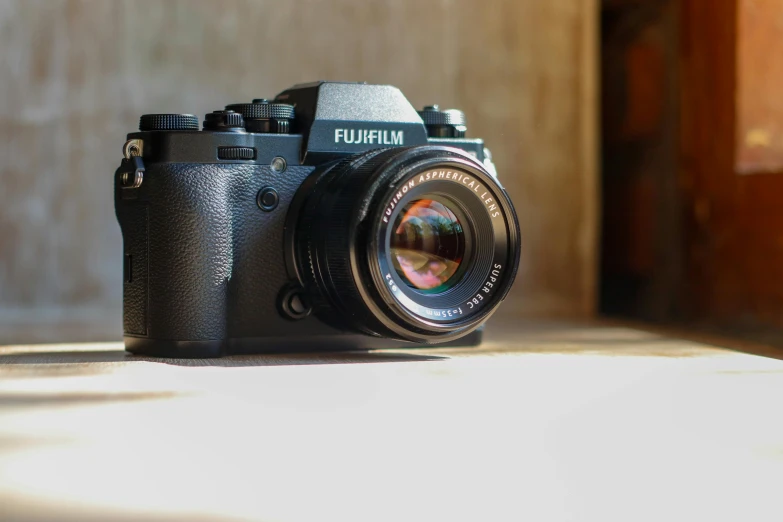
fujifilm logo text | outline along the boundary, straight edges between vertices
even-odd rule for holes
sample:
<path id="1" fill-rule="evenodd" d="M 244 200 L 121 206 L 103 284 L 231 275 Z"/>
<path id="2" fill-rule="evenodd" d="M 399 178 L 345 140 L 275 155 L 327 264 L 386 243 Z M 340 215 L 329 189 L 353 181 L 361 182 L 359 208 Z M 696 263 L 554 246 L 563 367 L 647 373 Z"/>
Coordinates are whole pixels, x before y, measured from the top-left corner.
<path id="1" fill-rule="evenodd" d="M 367 129 L 338 129 L 335 129 L 335 143 L 356 144 L 400 145 L 404 145 L 404 140 L 403 131 L 398 131 Z"/>

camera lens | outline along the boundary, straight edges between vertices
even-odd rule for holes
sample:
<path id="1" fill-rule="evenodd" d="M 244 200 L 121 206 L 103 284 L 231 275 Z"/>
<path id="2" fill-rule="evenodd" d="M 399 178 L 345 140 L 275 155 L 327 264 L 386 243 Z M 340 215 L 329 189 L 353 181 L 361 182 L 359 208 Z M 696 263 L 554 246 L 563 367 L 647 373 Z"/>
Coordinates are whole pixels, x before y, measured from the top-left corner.
<path id="1" fill-rule="evenodd" d="M 475 158 L 457 148 L 429 145 L 415 147 L 374 150 L 319 168 L 303 183 L 292 202 L 287 221 L 289 258 L 313 308 L 314 316 L 338 329 L 426 344 L 454 340 L 476 329 L 494 312 L 509 290 L 517 270 L 520 249 L 518 225 L 512 205 L 499 183 Z"/>
<path id="2" fill-rule="evenodd" d="M 395 220 L 392 228 L 390 246 L 394 267 L 399 277 L 410 287 L 427 293 L 438 293 L 453 287 L 459 280 L 457 274 L 464 258 L 466 238 L 464 226 L 448 202 L 439 201 L 436 195 L 428 195 L 424 198 L 412 200 L 405 205 Z"/>

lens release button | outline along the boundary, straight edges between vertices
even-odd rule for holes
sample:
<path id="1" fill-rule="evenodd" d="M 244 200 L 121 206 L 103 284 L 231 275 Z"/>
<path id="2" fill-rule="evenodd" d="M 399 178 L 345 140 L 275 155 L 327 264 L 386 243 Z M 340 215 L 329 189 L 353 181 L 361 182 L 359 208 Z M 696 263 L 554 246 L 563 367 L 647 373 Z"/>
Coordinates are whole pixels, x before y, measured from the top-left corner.
<path id="1" fill-rule="evenodd" d="M 295 320 L 303 319 L 311 313 L 312 308 L 307 299 L 303 293 L 303 289 L 297 286 L 288 286 L 283 289 L 279 295 L 278 300 L 278 307 L 282 316 L 288 319 Z"/>

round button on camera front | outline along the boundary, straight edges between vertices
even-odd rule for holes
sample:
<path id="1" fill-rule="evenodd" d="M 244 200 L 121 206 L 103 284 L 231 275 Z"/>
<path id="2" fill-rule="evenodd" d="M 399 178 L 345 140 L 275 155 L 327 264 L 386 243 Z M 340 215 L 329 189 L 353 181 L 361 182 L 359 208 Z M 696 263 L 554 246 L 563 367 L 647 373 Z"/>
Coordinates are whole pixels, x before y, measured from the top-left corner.
<path id="1" fill-rule="evenodd" d="M 257 203 L 260 209 L 267 212 L 274 210 L 278 206 L 279 200 L 279 196 L 275 189 L 271 187 L 265 187 L 258 192 L 257 199 Z"/>
<path id="2" fill-rule="evenodd" d="M 296 286 L 287 286 L 282 289 L 278 296 L 278 310 L 283 317 L 290 320 L 300 320 L 309 316 L 312 311 L 312 306 L 304 294 L 303 289 Z"/>

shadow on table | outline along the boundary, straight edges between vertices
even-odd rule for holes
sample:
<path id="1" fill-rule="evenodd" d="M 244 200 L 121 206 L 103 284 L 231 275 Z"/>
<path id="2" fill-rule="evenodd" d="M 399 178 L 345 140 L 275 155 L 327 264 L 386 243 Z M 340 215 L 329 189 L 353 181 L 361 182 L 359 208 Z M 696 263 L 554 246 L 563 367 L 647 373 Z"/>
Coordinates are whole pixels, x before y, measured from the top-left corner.
<path id="1" fill-rule="evenodd" d="M 404 362 L 416 362 L 446 360 L 447 356 L 393 352 L 359 351 L 344 352 L 300 353 L 285 353 L 229 356 L 212 359 L 189 359 L 157 358 L 136 356 L 121 350 L 97 350 L 47 351 L 43 345 L 41 350 L 32 350 L 25 352 L 0 353 L 0 365 L 59 365 L 93 363 L 118 363 L 149 362 L 188 367 L 242 367 L 308 365 Z"/>
<path id="2" fill-rule="evenodd" d="M 145 392 L 54 392 L 50 393 L 34 392 L 30 393 L 10 392 L 0 392 L 0 411 L 6 410 L 10 408 L 50 407 L 81 405 L 92 403 L 113 403 L 162 399 L 176 397 L 178 393 L 167 391 L 149 391 Z M 4 441 L 0 437 L 0 448 L 4 446 Z"/>

